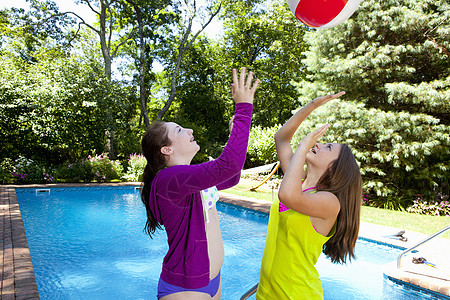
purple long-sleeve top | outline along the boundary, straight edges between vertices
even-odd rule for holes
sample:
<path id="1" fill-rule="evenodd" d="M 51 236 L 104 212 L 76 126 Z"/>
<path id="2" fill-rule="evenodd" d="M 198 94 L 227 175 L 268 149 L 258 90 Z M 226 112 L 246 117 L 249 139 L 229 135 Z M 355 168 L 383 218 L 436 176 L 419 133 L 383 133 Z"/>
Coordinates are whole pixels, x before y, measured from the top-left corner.
<path id="1" fill-rule="evenodd" d="M 237 103 L 235 109 L 235 115 L 233 127 L 228 141 L 220 157 L 211 161 L 195 165 L 179 165 L 166 168 L 160 171 L 152 181 L 149 200 L 151 210 L 157 221 L 165 227 L 168 239 L 169 249 L 164 259 L 162 268 L 161 279 L 171 284 L 185 288 L 200 288 L 208 285 L 210 280 L 208 249 L 202 203 L 200 191 L 216 185 L 219 190 L 231 187 L 239 182 L 241 170 L 245 162 L 253 105 L 249 103 Z"/>

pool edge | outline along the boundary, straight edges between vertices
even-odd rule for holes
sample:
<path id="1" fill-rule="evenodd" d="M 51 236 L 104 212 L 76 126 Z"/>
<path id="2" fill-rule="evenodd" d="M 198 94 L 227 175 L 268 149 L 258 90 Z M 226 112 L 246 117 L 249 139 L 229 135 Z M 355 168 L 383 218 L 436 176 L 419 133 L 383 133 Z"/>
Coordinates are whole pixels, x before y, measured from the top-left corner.
<path id="1" fill-rule="evenodd" d="M 2 232 L 1 249 L 0 259 L 2 263 L 1 289 L 0 298 L 5 300 L 10 299 L 39 299 L 39 295 L 27 240 L 15 189 L 14 187 L 0 186 L 1 228 Z"/>

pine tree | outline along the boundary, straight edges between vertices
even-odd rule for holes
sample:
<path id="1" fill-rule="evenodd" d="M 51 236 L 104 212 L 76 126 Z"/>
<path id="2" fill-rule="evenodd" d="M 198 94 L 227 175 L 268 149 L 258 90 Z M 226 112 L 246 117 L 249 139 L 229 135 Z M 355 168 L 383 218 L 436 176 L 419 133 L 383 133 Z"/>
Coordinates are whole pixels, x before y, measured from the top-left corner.
<path id="1" fill-rule="evenodd" d="M 416 195 L 439 196 L 443 194 L 448 196 L 450 168 L 450 58 L 450 3 L 446 0 L 386 0 L 382 1 L 364 0 L 351 18 L 342 24 L 330 29 L 312 30 L 305 35 L 309 48 L 303 61 L 308 67 L 309 77 L 299 83 L 302 104 L 320 95 L 346 90 L 347 94 L 341 100 L 329 104 L 311 118 L 308 130 L 312 130 L 313 124 L 330 122 L 333 126 L 327 135 L 328 139 L 350 144 L 360 163 L 366 192 L 390 202 L 394 199 L 394 206 L 399 206 L 401 200 L 411 201 Z"/>

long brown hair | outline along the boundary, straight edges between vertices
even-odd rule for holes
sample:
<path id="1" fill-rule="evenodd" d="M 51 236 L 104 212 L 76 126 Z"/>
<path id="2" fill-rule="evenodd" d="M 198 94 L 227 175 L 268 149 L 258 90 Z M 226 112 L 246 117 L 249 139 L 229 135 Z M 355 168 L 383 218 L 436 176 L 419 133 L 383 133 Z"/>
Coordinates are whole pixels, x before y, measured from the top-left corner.
<path id="1" fill-rule="evenodd" d="M 151 238 L 157 228 L 161 230 L 161 225 L 158 223 L 150 209 L 149 202 L 150 190 L 151 184 L 154 178 L 159 171 L 165 168 L 166 160 L 165 156 L 161 152 L 162 147 L 171 145 L 171 141 L 168 137 L 168 133 L 164 122 L 156 121 L 149 127 L 143 137 L 141 142 L 143 154 L 147 161 L 144 171 L 141 195 L 141 199 L 146 208 L 147 216 L 147 220 L 143 231 L 148 234 Z"/>
<path id="2" fill-rule="evenodd" d="M 349 260 L 355 258 L 354 249 L 358 236 L 360 220 L 360 216 L 362 193 L 362 181 L 359 167 L 348 145 L 341 143 L 341 150 L 338 158 L 330 164 L 326 172 L 322 175 L 317 184 L 319 190 L 323 190 L 333 193 L 339 199 L 340 205 L 340 211 L 337 217 L 335 234 L 325 244 L 323 250 L 324 254 L 330 258 L 333 263 L 345 263 Z"/>

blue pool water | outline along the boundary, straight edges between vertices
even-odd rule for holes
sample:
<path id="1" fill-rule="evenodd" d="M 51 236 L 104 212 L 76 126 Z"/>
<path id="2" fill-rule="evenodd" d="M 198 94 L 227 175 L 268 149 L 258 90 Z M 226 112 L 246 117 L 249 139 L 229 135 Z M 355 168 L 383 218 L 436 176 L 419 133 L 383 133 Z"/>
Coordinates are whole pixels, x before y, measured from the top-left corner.
<path id="1" fill-rule="evenodd" d="M 103 188 L 52 188 L 50 194 L 36 194 L 34 189 L 16 189 L 34 268 L 39 292 L 41 299 L 155 299 L 156 291 L 162 260 L 168 248 L 165 234 L 162 230 L 152 241 L 142 231 L 145 221 L 145 211 L 138 194 L 133 187 Z M 383 265 L 393 261 L 402 250 L 364 240 L 359 240 L 356 247 L 357 261 L 346 266 L 334 265 L 324 257 L 320 258 L 317 266 L 322 279 L 325 299 L 434 299 L 433 296 L 401 286 L 383 278 Z M 263 251 L 268 220 L 267 215 L 225 204 L 219 202 L 218 206 L 225 249 L 225 262 L 221 272 L 223 285 L 222 299 L 237 299 L 258 281 L 260 262 Z"/>

